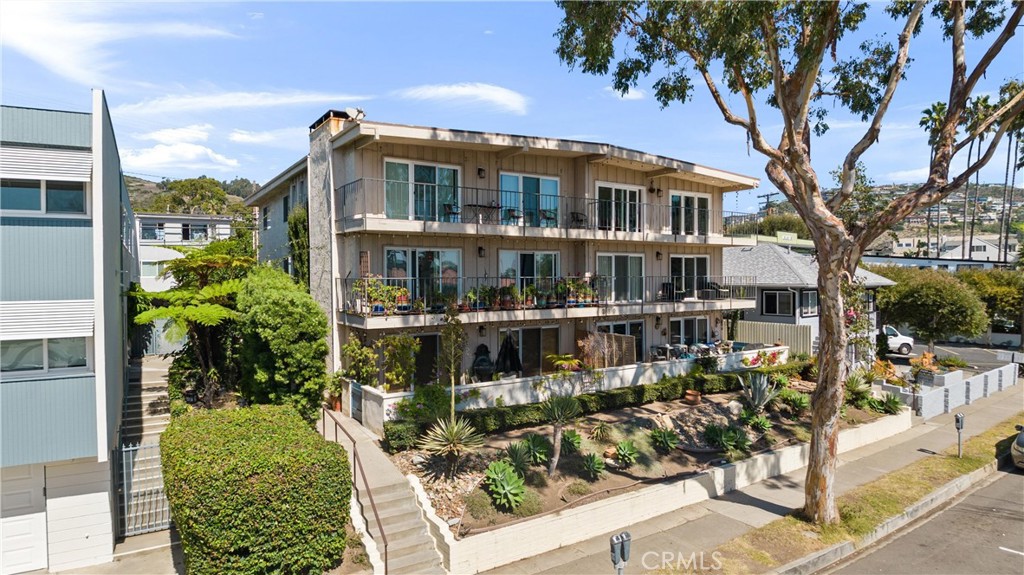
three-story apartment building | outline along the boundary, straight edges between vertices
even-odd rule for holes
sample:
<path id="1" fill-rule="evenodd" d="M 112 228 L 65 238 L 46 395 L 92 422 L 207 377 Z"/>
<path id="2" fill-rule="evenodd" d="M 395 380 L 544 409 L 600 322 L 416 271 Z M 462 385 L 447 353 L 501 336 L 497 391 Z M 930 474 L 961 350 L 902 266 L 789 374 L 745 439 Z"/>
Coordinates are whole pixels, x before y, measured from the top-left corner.
<path id="1" fill-rule="evenodd" d="M 417 360 L 417 382 L 432 379 L 440 334 L 440 311 L 446 303 L 459 304 L 471 351 L 484 343 L 493 353 L 509 336 L 517 343 L 524 377 L 553 371 L 548 355 L 575 353 L 578 339 L 588 332 L 605 332 L 630 337 L 632 345 L 623 362 L 650 361 L 664 345 L 706 342 L 721 334 L 722 312 L 753 307 L 752 279 L 722 276 L 722 248 L 753 243 L 751 239 L 730 237 L 723 223 L 723 193 L 757 187 L 758 179 L 608 144 L 362 121 L 349 112 L 330 111 L 311 126 L 309 157 L 294 165 L 308 182 L 311 292 L 331 318 L 332 365 L 341 366 L 340 347 L 354 334 L 368 341 L 389 333 L 410 332 L 422 341 Z M 277 200 L 269 191 L 261 199 L 270 206 Z"/>
<path id="2" fill-rule="evenodd" d="M 110 453 L 118 445 L 123 396 L 128 377 L 126 292 L 139 275 L 133 219 L 112 126 L 103 91 L 93 91 L 91 114 L 4 106 L 0 120 L 0 495 L 0 565 L 4 574 L 42 569 L 61 570 L 112 560 L 117 508 Z"/>

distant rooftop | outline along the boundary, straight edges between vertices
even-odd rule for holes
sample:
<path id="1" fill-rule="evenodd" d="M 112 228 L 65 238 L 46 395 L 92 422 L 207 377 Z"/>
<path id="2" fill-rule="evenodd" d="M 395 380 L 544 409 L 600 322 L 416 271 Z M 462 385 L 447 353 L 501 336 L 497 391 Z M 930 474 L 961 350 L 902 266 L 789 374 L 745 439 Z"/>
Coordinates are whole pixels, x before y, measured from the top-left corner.
<path id="1" fill-rule="evenodd" d="M 64 148 L 87 149 L 91 148 L 91 131 L 92 117 L 90 113 L 73 112 L 6 106 L 0 106 L 0 143 L 7 145 L 19 145 Z"/>
<path id="2" fill-rule="evenodd" d="M 800 288 L 813 288 L 817 286 L 818 265 L 812 256 L 799 253 L 778 245 L 770 244 L 760 244 L 756 246 L 727 248 L 723 250 L 723 275 L 728 276 L 746 275 L 756 277 L 755 283 L 759 287 Z M 895 282 L 860 267 L 856 272 L 856 277 L 864 282 L 865 287 L 883 287 L 895 285 Z"/>

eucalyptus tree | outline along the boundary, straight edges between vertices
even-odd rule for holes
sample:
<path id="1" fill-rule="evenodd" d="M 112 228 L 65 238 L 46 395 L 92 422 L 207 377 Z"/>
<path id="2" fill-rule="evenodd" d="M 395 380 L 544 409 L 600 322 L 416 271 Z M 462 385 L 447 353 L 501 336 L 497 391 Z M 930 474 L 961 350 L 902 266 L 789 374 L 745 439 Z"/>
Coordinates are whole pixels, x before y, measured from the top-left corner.
<path id="1" fill-rule="evenodd" d="M 623 94 L 649 74 L 659 75 L 653 86 L 660 104 L 689 101 L 696 86 L 704 85 L 726 123 L 737 126 L 766 161 L 766 176 L 786 197 L 808 226 L 819 261 L 820 325 L 819 382 L 813 397 L 812 432 L 803 513 L 817 523 L 839 522 L 835 496 L 836 447 L 846 368 L 844 360 L 848 337 L 844 328 L 842 286 L 851 282 L 861 256 L 873 240 L 918 209 L 930 207 L 967 182 L 990 158 L 1010 122 L 1024 109 L 1024 93 L 1009 94 L 975 129 L 957 137 L 969 99 L 1024 17 L 1024 3 L 962 2 L 895 2 L 885 10 L 898 29 L 894 41 L 883 35 L 860 41 L 855 33 L 867 19 L 883 17 L 864 2 L 705 2 L 631 1 L 608 3 L 558 1 L 565 15 L 556 34 L 560 59 L 591 74 L 613 74 L 613 87 Z M 846 224 L 836 213 L 854 193 L 857 161 L 878 141 L 894 95 L 906 76 L 912 41 L 922 27 L 926 12 L 931 14 L 951 48 L 949 92 L 926 182 L 888 202 L 884 208 Z M 864 120 L 864 131 L 843 159 L 840 189 L 826 200 L 811 160 L 812 139 L 825 131 L 829 99 Z M 987 130 L 994 130 L 981 157 L 951 175 L 952 159 Z M 966 46 L 969 35 L 988 46 L 968 63 Z M 765 115 L 759 104 L 766 100 L 775 110 Z M 621 57 L 615 51 L 624 45 L 628 50 Z M 776 134 L 768 134 L 777 124 L 782 126 Z"/>

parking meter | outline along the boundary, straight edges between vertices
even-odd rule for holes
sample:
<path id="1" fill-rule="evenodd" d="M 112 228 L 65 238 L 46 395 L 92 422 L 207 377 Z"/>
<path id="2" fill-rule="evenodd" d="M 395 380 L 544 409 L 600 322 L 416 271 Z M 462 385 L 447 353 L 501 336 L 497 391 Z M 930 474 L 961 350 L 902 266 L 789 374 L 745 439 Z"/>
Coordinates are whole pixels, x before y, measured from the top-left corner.
<path id="1" fill-rule="evenodd" d="M 631 535 L 625 531 L 621 533 L 610 537 L 610 546 L 611 560 L 618 574 L 621 575 L 630 556 L 630 549 Z"/>
<path id="2" fill-rule="evenodd" d="M 962 431 L 964 427 L 964 422 L 965 414 L 961 413 L 955 413 L 955 427 L 958 431 Z"/>
<path id="3" fill-rule="evenodd" d="M 622 551 L 621 535 L 614 535 L 610 537 L 610 545 L 611 561 L 614 567 L 618 567 Z"/>
<path id="4" fill-rule="evenodd" d="M 962 432 L 964 425 L 965 414 L 961 412 L 955 414 L 955 427 L 957 431 L 958 435 L 958 458 L 962 458 Z"/>
<path id="5" fill-rule="evenodd" d="M 619 536 L 621 540 L 622 547 L 621 556 L 623 563 L 628 562 L 630 557 L 631 536 L 629 532 L 622 532 Z"/>

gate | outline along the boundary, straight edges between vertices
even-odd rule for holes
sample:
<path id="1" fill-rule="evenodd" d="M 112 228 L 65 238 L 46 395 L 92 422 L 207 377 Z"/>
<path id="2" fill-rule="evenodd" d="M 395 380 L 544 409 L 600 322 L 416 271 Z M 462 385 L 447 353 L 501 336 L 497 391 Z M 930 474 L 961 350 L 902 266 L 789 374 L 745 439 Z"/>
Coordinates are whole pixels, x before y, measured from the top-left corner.
<path id="1" fill-rule="evenodd" d="M 351 417 L 362 424 L 362 400 L 363 394 L 361 385 L 353 381 L 350 387 L 350 407 Z"/>
<path id="2" fill-rule="evenodd" d="M 119 506 L 119 536 L 129 536 L 167 529 L 170 525 L 170 515 L 169 504 L 164 491 L 159 447 L 159 443 L 151 444 L 124 445 L 118 450 Z"/>

